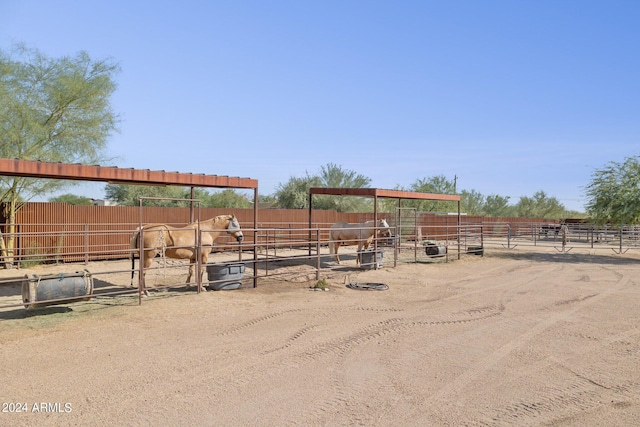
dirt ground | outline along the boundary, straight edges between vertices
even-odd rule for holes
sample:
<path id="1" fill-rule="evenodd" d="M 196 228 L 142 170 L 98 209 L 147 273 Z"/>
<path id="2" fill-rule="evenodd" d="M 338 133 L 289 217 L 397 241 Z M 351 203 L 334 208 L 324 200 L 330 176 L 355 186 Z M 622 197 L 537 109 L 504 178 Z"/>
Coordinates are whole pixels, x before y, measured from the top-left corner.
<path id="1" fill-rule="evenodd" d="M 47 307 L 26 315 L 24 308 L 0 312 L 0 426 L 130 425 L 229 426 L 636 426 L 640 417 L 640 257 L 636 255 L 543 252 L 518 248 L 487 250 L 485 256 L 469 256 L 447 262 L 401 264 L 376 270 L 346 269 L 329 277 L 329 291 L 311 291 L 310 282 L 276 277 L 253 288 L 214 292 L 174 291 L 154 293 L 139 306 L 137 296 L 100 297 L 87 302 Z M 388 290 L 355 290 L 344 283 L 386 283 Z"/>

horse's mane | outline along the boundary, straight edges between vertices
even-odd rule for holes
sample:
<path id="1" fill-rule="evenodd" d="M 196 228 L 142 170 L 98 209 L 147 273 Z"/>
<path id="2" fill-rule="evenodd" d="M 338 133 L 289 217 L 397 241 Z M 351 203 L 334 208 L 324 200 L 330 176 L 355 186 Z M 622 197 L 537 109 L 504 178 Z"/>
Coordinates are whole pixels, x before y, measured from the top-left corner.
<path id="1" fill-rule="evenodd" d="M 196 227 L 200 224 L 205 223 L 209 223 L 212 225 L 218 224 L 222 221 L 230 221 L 233 216 L 235 215 L 229 214 L 222 214 L 224 215 L 219 215 L 215 217 L 211 218 L 205 220 L 195 221 L 186 226 L 187 227 Z"/>

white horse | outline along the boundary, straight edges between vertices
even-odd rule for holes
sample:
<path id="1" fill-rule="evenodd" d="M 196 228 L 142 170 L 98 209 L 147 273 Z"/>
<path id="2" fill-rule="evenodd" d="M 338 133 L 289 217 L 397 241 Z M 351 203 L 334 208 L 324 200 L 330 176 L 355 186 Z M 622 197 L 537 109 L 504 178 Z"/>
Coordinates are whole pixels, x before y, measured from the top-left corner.
<path id="1" fill-rule="evenodd" d="M 360 257 L 359 253 L 364 249 L 368 249 L 377 231 L 379 237 L 391 237 L 391 231 L 386 219 L 380 219 L 376 225 L 376 220 L 372 220 L 357 224 L 342 222 L 337 222 L 331 226 L 329 243 L 330 253 L 335 255 L 335 260 L 339 265 L 340 261 L 338 254 L 338 250 L 341 245 L 358 245 L 358 252 L 357 263 L 360 264 Z"/>

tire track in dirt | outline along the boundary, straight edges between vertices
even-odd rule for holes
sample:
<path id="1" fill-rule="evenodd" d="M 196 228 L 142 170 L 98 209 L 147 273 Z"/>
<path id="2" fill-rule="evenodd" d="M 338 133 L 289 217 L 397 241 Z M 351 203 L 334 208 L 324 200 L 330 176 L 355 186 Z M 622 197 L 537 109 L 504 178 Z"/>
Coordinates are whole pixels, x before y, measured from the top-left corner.
<path id="1" fill-rule="evenodd" d="M 299 354 L 298 357 L 304 361 L 308 361 L 334 353 L 339 354 L 346 348 L 348 349 L 370 340 L 374 339 L 393 333 L 401 333 L 414 327 L 434 326 L 464 324 L 471 322 L 483 320 L 500 315 L 503 311 L 504 307 L 500 305 L 495 305 L 474 310 L 466 310 L 455 316 L 455 314 L 447 315 L 452 318 L 424 320 L 413 320 L 409 317 L 392 318 L 383 320 L 373 324 L 368 325 L 354 332 L 347 336 L 338 338 L 315 345 L 314 347 Z"/>
<path id="2" fill-rule="evenodd" d="M 254 361 L 239 372 L 219 376 L 213 381 L 224 389 L 241 391 L 251 386 L 254 380 L 252 372 L 273 372 L 283 368 L 294 370 L 302 366 L 312 366 L 317 363 L 340 365 L 346 356 L 356 348 L 377 339 L 383 339 L 394 334 L 403 334 L 415 327 L 453 325 L 485 320 L 500 315 L 503 310 L 498 306 L 494 306 L 462 311 L 456 318 L 419 320 L 403 317 L 391 317 L 362 327 L 345 336 L 323 341 L 312 345 L 295 353 L 295 346 L 300 344 L 301 338 L 321 326 L 318 324 L 306 326 L 295 331 L 281 346 L 265 350 L 255 356 Z M 336 372 L 331 379 L 333 392 L 330 397 L 319 402 L 311 402 L 305 411 L 316 417 L 342 406 L 354 392 L 352 385 L 342 382 L 339 376 Z M 219 336 L 228 336 L 243 329 L 254 327 L 264 322 L 285 316 L 301 310 L 287 310 L 255 318 L 250 321 L 225 330 L 218 333 Z M 389 379 L 371 377 L 363 387 L 382 387 Z M 359 310 L 367 312 L 379 312 L 383 314 L 388 311 L 362 307 L 350 307 L 347 311 Z M 330 308 L 332 312 L 344 312 L 345 309 Z M 302 419 L 315 419 L 305 417 Z"/>
<path id="3" fill-rule="evenodd" d="M 493 285 L 479 287 L 475 289 L 463 290 L 462 292 L 430 300 L 430 302 L 447 301 L 466 298 L 474 295 L 487 293 L 487 291 L 491 291 L 503 289 L 507 291 L 513 292 L 519 287 L 532 283 L 540 279 L 543 274 L 553 274 L 563 269 L 563 265 L 560 265 L 550 271 L 538 268 L 529 264 L 521 264 L 509 269 L 510 272 L 518 271 L 522 274 L 527 270 L 535 270 L 534 272 L 528 273 L 516 281 L 512 281 Z M 488 279 L 494 279 L 496 272 L 501 270 L 501 267 L 496 267 L 474 276 L 473 282 L 482 282 Z M 447 282 L 445 286 L 455 286 L 460 283 L 470 282 L 467 278 L 460 280 Z"/>
<path id="4" fill-rule="evenodd" d="M 261 352 L 261 355 L 265 355 L 287 349 L 294 345 L 297 340 L 301 337 L 319 326 L 313 324 L 312 326 L 308 326 L 300 329 L 288 338 L 286 342 L 282 346 L 267 350 Z"/>
<path id="5" fill-rule="evenodd" d="M 539 322 L 534 326 L 486 356 L 479 362 L 425 400 L 422 406 L 426 408 L 446 406 L 456 400 L 456 396 L 460 393 L 469 385 L 515 350 L 534 339 L 538 335 L 553 325 L 600 301 L 624 288 L 629 278 L 623 274 L 610 270 L 617 279 L 614 284 L 596 295 L 577 300 L 570 309 L 552 315 Z M 539 416 L 543 408 L 551 408 L 556 412 L 561 408 L 573 407 L 577 410 L 584 410 L 592 407 L 600 394 L 593 390 L 594 384 L 584 379 L 580 379 L 571 384 L 567 388 L 548 393 L 540 397 L 539 402 L 529 403 L 522 403 L 505 409 L 503 417 L 509 418 L 510 422 L 515 422 L 519 425 L 529 425 L 530 419 L 534 416 Z M 495 421 L 491 415 L 481 413 L 479 417 Z M 406 420 L 412 419 L 416 414 L 407 414 Z"/>
<path id="6" fill-rule="evenodd" d="M 270 321 L 292 313 L 297 313 L 314 311 L 318 311 L 323 313 L 344 311 L 344 308 L 336 308 L 331 307 L 327 308 L 320 308 L 298 309 L 285 310 L 271 313 L 261 316 L 252 319 L 238 325 L 230 326 L 225 329 L 217 331 L 213 336 L 226 336 L 240 331 L 247 328 L 255 326 L 263 322 Z M 404 309 L 365 307 L 350 307 L 350 311 L 384 312 L 400 312 L 404 311 Z"/>
<path id="7" fill-rule="evenodd" d="M 411 315 L 405 309 L 362 306 L 348 307 L 349 312 L 359 311 L 377 313 L 402 313 L 407 315 L 382 320 L 365 326 L 346 336 L 318 343 L 296 354 L 290 354 L 300 342 L 301 337 L 310 333 L 319 325 L 307 326 L 293 333 L 284 344 L 276 348 L 264 350 L 261 354 L 261 359 L 256 361 L 255 365 L 246 367 L 243 372 L 230 378 L 219 379 L 220 383 L 230 387 L 242 388 L 251 385 L 251 376 L 243 373 L 256 369 L 269 370 L 271 366 L 284 365 L 294 369 L 301 365 L 311 365 L 319 361 L 339 366 L 352 351 L 376 339 L 385 339 L 390 336 L 407 333 L 413 328 L 461 325 L 484 320 L 501 315 L 505 308 L 502 301 L 491 304 L 485 304 L 441 315 L 425 317 L 419 314 L 421 309 Z M 344 383 L 338 369 L 331 378 L 333 392 L 330 398 L 310 403 L 304 410 L 311 416 L 302 419 L 314 419 L 344 406 L 353 393 L 389 386 L 389 378 L 370 377 L 355 390 L 352 384 Z M 228 336 L 247 328 L 255 327 L 261 324 L 303 310 L 288 310 L 257 317 L 246 322 L 218 332 L 218 336 Z M 536 280 L 537 275 L 526 274 L 522 281 L 498 284 L 489 289 L 512 289 Z M 475 289 L 446 297 L 445 300 L 465 298 L 480 293 L 487 292 L 487 287 L 480 290 Z M 344 308 L 329 307 L 314 309 L 324 314 L 345 312 Z M 488 280 L 501 266 L 484 273 L 483 277 Z M 513 269 L 523 271 L 532 269 L 529 265 L 522 264 Z M 266 360 L 275 357 L 277 360 Z"/>
<path id="8" fill-rule="evenodd" d="M 376 340 L 387 339 L 394 335 L 402 335 L 417 327 L 455 325 L 484 320 L 500 315 L 504 308 L 499 306 L 492 306 L 462 311 L 458 318 L 445 320 L 418 320 L 405 317 L 387 319 L 364 327 L 347 336 L 322 343 L 296 356 L 304 363 L 309 364 L 319 360 L 328 361 L 338 367 L 345 365 L 348 355 L 361 347 L 371 343 Z M 356 384 L 345 377 L 348 370 L 339 368 L 332 370 L 331 381 L 332 392 L 330 398 L 321 400 L 307 407 L 303 419 L 311 419 L 318 420 L 338 410 L 347 410 L 354 396 L 364 396 L 374 390 L 378 393 L 385 388 L 389 388 L 393 378 L 393 370 L 385 370 L 375 369 L 372 375 L 366 377 Z M 354 411 L 360 415 L 357 419 L 350 419 L 350 425 L 372 425 L 376 423 L 376 412 L 381 408 L 372 408 L 368 411 Z"/>
<path id="9" fill-rule="evenodd" d="M 363 306 L 344 308 L 322 308 L 316 309 L 324 314 L 356 311 L 383 313 L 402 313 L 403 315 L 381 320 L 362 327 L 345 336 L 315 344 L 293 355 L 296 346 L 305 344 L 299 340 L 320 325 L 310 325 L 293 332 L 284 344 L 262 352 L 257 360 L 232 377 L 220 378 L 215 380 L 227 388 L 243 389 L 251 386 L 252 380 L 250 373 L 258 370 L 270 372 L 277 366 L 295 370 L 304 365 L 312 366 L 319 361 L 341 367 L 350 353 L 376 339 L 387 339 L 391 336 L 405 333 L 416 327 L 453 326 L 486 319 L 500 315 L 506 309 L 500 300 L 493 304 L 485 304 L 436 317 L 432 316 L 415 318 L 415 311 L 412 315 L 400 309 L 381 309 Z M 385 373 L 367 378 L 357 385 L 345 381 L 340 369 L 333 370 L 330 380 L 332 392 L 318 401 L 311 401 L 304 409 L 305 415 L 302 419 L 319 419 L 336 411 L 347 410 L 350 396 L 370 390 L 388 387 L 390 379 Z M 287 315 L 301 312 L 303 310 L 287 310 L 257 317 L 246 322 L 218 332 L 219 336 L 228 336 L 247 328 L 255 327 L 261 324 Z M 526 274 L 520 281 L 491 286 L 490 289 L 503 289 L 511 291 L 518 287 L 539 279 L 539 275 Z M 464 298 L 487 291 L 486 286 L 481 290 L 475 289 L 446 297 L 446 299 Z M 374 421 L 364 414 L 364 419 L 352 420 L 356 424 L 369 424 Z"/>
<path id="10" fill-rule="evenodd" d="M 291 310 L 287 310 L 276 312 L 271 313 L 251 319 L 238 325 L 235 325 L 216 332 L 213 336 L 225 336 L 233 334 L 242 330 L 250 327 L 255 326 L 263 322 L 272 320 L 283 316 L 287 314 L 296 313 L 300 313 L 306 310 L 300 309 L 293 309 Z"/>
<path id="11" fill-rule="evenodd" d="M 618 385 L 613 388 L 605 387 L 577 374 L 575 379 L 561 388 L 556 387 L 546 391 L 543 395 L 536 396 L 535 400 L 521 400 L 498 409 L 494 409 L 494 414 L 478 421 L 480 425 L 494 426 L 505 425 L 538 425 L 551 423 L 561 419 L 570 418 L 577 413 L 592 411 L 607 405 L 625 405 L 629 402 L 620 402 L 620 393 L 630 393 L 637 394 L 640 389 L 640 383 L 630 382 Z M 605 389 L 604 396 L 601 388 Z"/>
<path id="12" fill-rule="evenodd" d="M 298 356 L 294 358 L 290 355 L 284 355 L 285 359 L 279 359 L 280 353 L 289 352 L 299 342 L 301 338 L 322 325 L 312 324 L 297 330 L 283 343 L 276 347 L 262 350 L 256 354 L 255 363 L 246 367 L 242 372 L 237 372 L 232 376 L 221 377 L 216 379 L 216 383 L 223 384 L 227 387 L 231 385 L 237 388 L 241 388 L 251 383 L 252 377 L 248 373 L 256 369 L 264 370 L 275 365 L 285 365 L 296 367 L 302 362 Z M 284 310 L 256 317 L 240 324 L 227 327 L 214 333 L 213 337 L 228 337 L 247 329 L 258 327 L 265 323 L 278 319 L 284 318 L 288 315 L 302 312 L 317 311 L 323 314 L 359 311 L 384 314 L 389 313 L 402 312 L 402 309 L 392 309 L 361 306 L 347 308 L 341 307 L 334 307 L 310 309 L 300 309 Z"/>

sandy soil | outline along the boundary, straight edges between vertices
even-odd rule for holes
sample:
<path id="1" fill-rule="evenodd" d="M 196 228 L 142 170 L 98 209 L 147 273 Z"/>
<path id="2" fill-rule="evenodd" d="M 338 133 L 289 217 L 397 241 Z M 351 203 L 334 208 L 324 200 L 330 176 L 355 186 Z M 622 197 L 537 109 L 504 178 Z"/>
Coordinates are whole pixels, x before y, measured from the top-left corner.
<path id="1" fill-rule="evenodd" d="M 484 257 L 470 256 L 450 262 L 407 264 L 375 270 L 349 270 L 349 283 L 386 283 L 388 290 L 356 290 L 345 287 L 345 273 L 329 277 L 330 291 L 311 291 L 309 282 L 278 278 L 254 288 L 202 293 L 173 291 L 154 294 L 139 305 L 137 297 L 100 297 L 89 302 L 50 307 L 25 316 L 0 312 L 0 425 L 25 426 L 129 425 L 240 426 L 353 426 L 635 426 L 640 418 L 640 311 L 639 262 L 638 256 L 535 252 L 520 249 L 488 251 Z"/>

